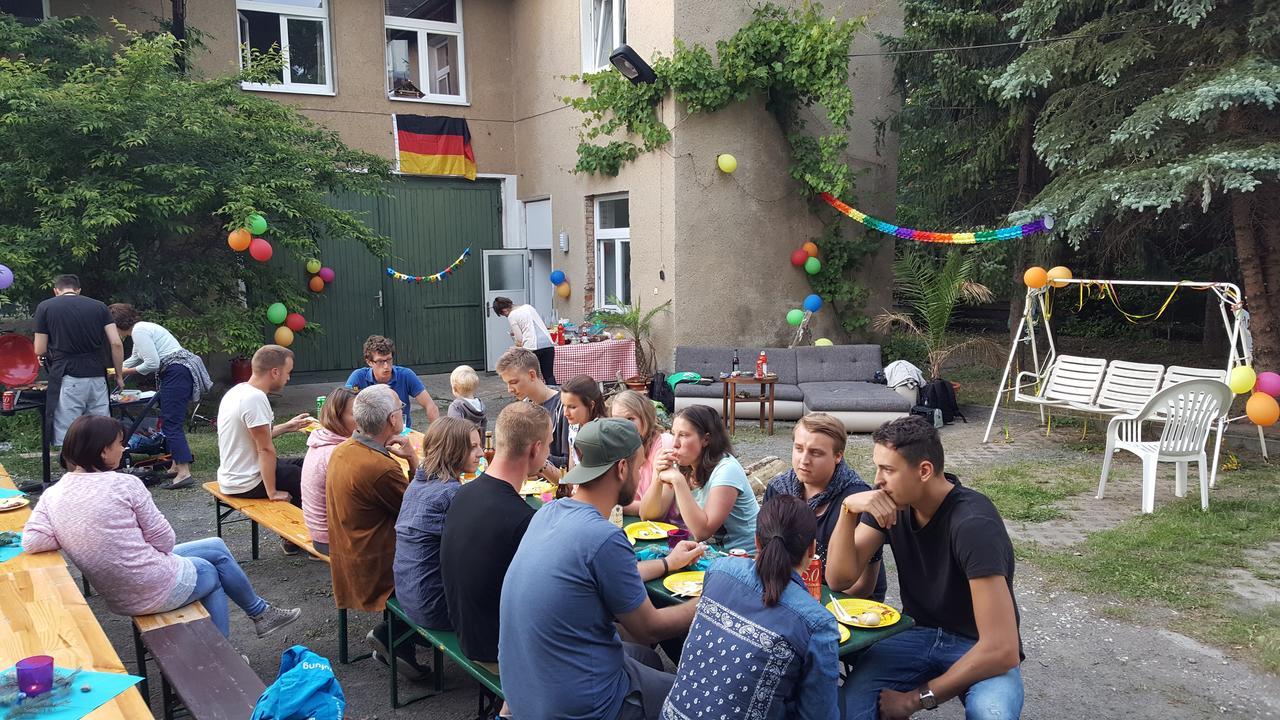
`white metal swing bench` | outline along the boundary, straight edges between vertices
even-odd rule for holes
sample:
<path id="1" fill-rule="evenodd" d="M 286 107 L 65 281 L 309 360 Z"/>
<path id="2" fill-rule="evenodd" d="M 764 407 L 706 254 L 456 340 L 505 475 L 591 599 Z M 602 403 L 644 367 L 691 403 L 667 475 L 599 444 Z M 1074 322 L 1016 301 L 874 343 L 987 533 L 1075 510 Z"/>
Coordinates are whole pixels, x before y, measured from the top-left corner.
<path id="1" fill-rule="evenodd" d="M 1238 287 L 1229 283 L 1209 283 L 1072 279 L 1058 283 L 1184 287 L 1213 291 L 1219 302 L 1220 314 L 1228 332 L 1231 348 L 1225 369 L 1198 368 L 1133 362 L 1057 354 L 1049 324 L 1035 321 L 1036 310 L 1041 318 L 1048 317 L 1046 298 L 1049 287 L 1027 290 L 1024 314 L 1017 329 L 982 442 L 988 443 L 1002 397 L 1012 393 L 1012 400 L 1039 406 L 1043 422 L 1046 410 L 1065 409 L 1110 416 L 1106 452 L 1097 497 L 1101 499 L 1115 450 L 1129 450 L 1143 458 L 1143 512 L 1153 512 L 1156 462 L 1177 462 L 1177 496 L 1185 495 L 1188 462 L 1199 461 L 1202 508 L 1208 509 L 1207 489 L 1216 485 L 1217 464 L 1232 394 L 1225 384 L 1231 367 L 1249 362 L 1241 337 L 1238 317 L 1227 312 L 1227 307 L 1242 298 Z M 1007 386 L 1020 344 L 1030 346 L 1034 370 L 1019 372 L 1011 385 Z M 1141 430 L 1145 421 L 1159 420 L 1165 423 L 1160 441 L 1142 442 Z M 1205 443 L 1212 429 L 1216 429 L 1212 465 L 1205 482 Z M 1043 326 L 1048 351 L 1044 359 L 1040 357 L 1036 326 Z M 1264 458 L 1268 451 L 1259 428 Z"/>

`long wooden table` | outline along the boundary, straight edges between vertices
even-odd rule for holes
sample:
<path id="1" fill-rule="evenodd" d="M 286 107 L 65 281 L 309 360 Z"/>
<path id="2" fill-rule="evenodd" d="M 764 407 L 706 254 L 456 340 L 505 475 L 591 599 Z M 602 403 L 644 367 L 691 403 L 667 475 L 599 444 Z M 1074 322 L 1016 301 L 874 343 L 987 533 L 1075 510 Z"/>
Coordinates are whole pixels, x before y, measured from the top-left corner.
<path id="1" fill-rule="evenodd" d="M 53 656 L 57 666 L 121 674 L 128 672 L 105 634 L 58 552 L 24 553 L 0 565 L 0 668 L 8 667 L 25 657 L 42 654 Z M 154 717 L 136 687 L 131 687 L 87 716 L 91 720 L 135 720 Z M 0 530 L 21 531 L 31 513 L 29 507 L 0 514 Z M 0 464 L 0 487 L 13 489 L 14 485 L 6 470 Z"/>

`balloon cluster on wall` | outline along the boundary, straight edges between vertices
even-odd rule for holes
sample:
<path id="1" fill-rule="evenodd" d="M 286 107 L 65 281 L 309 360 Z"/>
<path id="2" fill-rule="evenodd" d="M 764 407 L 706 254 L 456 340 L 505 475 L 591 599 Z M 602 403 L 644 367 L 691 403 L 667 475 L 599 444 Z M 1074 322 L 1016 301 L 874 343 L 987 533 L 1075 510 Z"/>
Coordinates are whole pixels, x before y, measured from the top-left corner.
<path id="1" fill-rule="evenodd" d="M 308 287 L 312 292 L 319 293 L 325 289 L 326 285 L 333 282 L 335 278 L 335 273 L 333 269 L 328 267 L 323 266 L 319 260 L 314 258 L 308 260 L 306 264 L 306 270 L 311 276 L 308 281 Z"/>
<path id="2" fill-rule="evenodd" d="M 1280 374 L 1273 372 L 1257 373 L 1251 366 L 1241 365 L 1232 369 L 1228 377 L 1228 385 L 1235 394 L 1251 393 L 1246 405 L 1246 415 L 1255 424 L 1267 428 L 1280 420 L 1280 403 L 1276 402 L 1280 394 Z"/>
<path id="3" fill-rule="evenodd" d="M 569 298 L 571 294 L 571 287 L 564 272 L 558 269 L 552 271 L 549 276 L 550 283 L 555 287 L 555 291 L 558 297 L 565 299 Z"/>
<path id="4" fill-rule="evenodd" d="M 266 318 L 270 323 L 278 326 L 274 333 L 274 343 L 288 348 L 294 341 L 294 333 L 303 330 L 306 324 L 304 316 L 297 312 L 290 313 L 282 302 L 276 302 L 267 307 Z"/>
<path id="5" fill-rule="evenodd" d="M 802 247 L 793 251 L 790 257 L 791 264 L 796 267 L 803 267 L 806 273 L 810 275 L 814 275 L 820 272 L 822 265 L 820 259 L 818 258 L 819 250 L 818 246 L 812 242 L 805 242 Z"/>
<path id="6" fill-rule="evenodd" d="M 431 283 L 440 282 L 449 278 L 470 256 L 471 248 L 467 247 L 457 259 L 447 267 L 430 275 L 419 276 L 406 274 L 398 271 L 391 267 L 386 268 L 386 275 L 406 283 L 419 284 L 424 282 Z"/>
<path id="7" fill-rule="evenodd" d="M 794 308 L 788 311 L 785 318 L 790 326 L 798 326 L 802 324 L 808 316 L 819 311 L 823 305 L 821 297 L 815 294 L 809 294 L 804 300 L 802 304 L 802 308 Z"/>
<path id="8" fill-rule="evenodd" d="M 248 250 L 250 255 L 254 260 L 265 263 L 270 260 L 273 254 L 273 248 L 269 242 L 259 236 L 267 230 L 268 226 L 266 219 L 260 214 L 255 213 L 250 215 L 245 226 L 232 231 L 228 236 L 227 241 L 230 248 L 236 252 L 242 252 Z"/>

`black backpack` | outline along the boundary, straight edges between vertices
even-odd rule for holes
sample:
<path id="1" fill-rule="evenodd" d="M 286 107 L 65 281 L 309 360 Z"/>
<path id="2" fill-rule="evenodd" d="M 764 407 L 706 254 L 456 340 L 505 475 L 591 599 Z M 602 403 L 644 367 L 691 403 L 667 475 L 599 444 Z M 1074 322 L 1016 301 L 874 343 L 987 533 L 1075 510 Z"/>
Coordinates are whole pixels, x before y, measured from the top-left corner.
<path id="1" fill-rule="evenodd" d="M 919 404 L 940 410 L 945 424 L 951 424 L 957 416 L 967 423 L 967 418 L 960 412 L 953 387 L 950 382 L 943 379 L 935 379 L 926 383 L 919 391 Z"/>

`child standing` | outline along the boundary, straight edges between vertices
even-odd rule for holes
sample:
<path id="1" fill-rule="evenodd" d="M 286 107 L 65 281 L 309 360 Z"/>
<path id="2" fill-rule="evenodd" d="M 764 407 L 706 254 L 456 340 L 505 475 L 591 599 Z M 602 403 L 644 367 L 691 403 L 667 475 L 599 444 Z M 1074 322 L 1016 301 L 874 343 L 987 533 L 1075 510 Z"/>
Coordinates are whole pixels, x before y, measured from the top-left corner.
<path id="1" fill-rule="evenodd" d="M 582 374 L 572 378 L 560 387 L 564 412 L 568 424 L 568 466 L 572 469 L 576 464 L 578 459 L 574 444 L 578 430 L 588 422 L 607 416 L 603 396 L 598 383 L 590 375 Z"/>
<path id="2" fill-rule="evenodd" d="M 447 416 L 460 418 L 472 422 L 482 434 L 486 431 L 487 422 L 484 402 L 474 396 L 475 390 L 478 385 L 479 379 L 475 370 L 467 365 L 462 365 L 455 368 L 450 375 L 451 390 L 455 398 L 450 405 L 447 412 Z"/>

